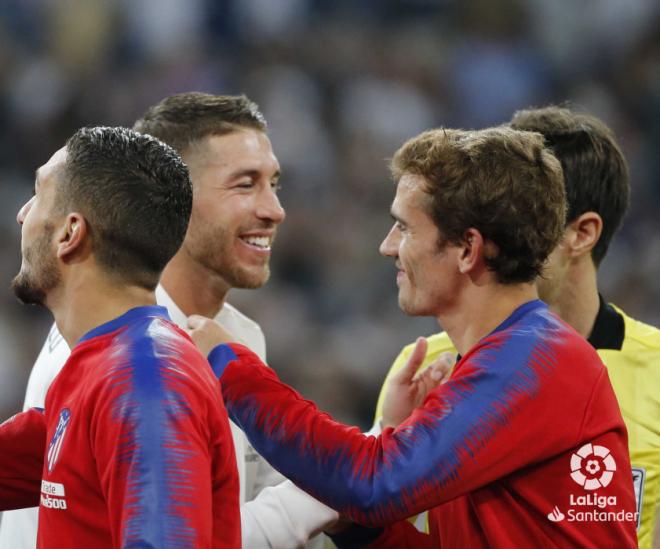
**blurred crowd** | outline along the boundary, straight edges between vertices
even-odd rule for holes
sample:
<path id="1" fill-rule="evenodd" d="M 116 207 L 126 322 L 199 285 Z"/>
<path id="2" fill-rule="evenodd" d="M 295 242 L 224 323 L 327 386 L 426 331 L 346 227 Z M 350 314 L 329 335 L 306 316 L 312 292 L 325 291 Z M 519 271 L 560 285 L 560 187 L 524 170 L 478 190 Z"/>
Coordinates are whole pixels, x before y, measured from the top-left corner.
<path id="1" fill-rule="evenodd" d="M 4 0 L 0 1 L 0 286 L 7 289 L 20 264 L 20 233 L 15 213 L 32 192 L 34 173 L 77 127 L 88 125 L 130 125 L 151 104 L 172 93 L 194 90 L 226 94 L 245 93 L 262 107 L 283 172 L 281 197 L 288 214 L 275 242 L 272 280 L 260 291 L 232 291 L 229 300 L 261 324 L 267 337 L 269 362 L 284 379 L 338 418 L 368 428 L 381 380 L 401 346 L 438 328 L 432 319 L 407 319 L 397 308 L 394 266 L 378 255 L 378 245 L 391 225 L 388 210 L 393 194 L 386 161 L 404 140 L 432 126 L 475 128 L 506 122 L 517 108 L 567 102 L 600 117 L 613 128 L 630 163 L 633 188 L 632 205 L 623 228 L 601 269 L 602 293 L 633 316 L 657 325 L 660 321 L 660 97 L 660 4 L 653 0 L 273 0 Z M 27 376 L 52 321 L 47 311 L 20 306 L 8 289 L 0 292 L 0 419 L 21 409 Z"/>

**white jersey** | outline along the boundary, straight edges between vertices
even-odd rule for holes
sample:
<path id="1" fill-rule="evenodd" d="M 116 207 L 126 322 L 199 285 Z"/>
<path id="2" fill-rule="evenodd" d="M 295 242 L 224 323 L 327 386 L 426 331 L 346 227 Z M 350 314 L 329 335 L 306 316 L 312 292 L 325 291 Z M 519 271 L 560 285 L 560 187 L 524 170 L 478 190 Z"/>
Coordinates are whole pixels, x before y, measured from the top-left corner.
<path id="1" fill-rule="evenodd" d="M 241 523 L 243 547 L 250 549 L 272 548 L 279 549 L 302 547 L 309 537 L 337 519 L 337 513 L 314 499 L 296 487 L 276 471 L 252 448 L 244 434 L 234 423 L 230 421 L 237 462 L 240 484 Z M 68 358 L 70 350 L 54 324 L 30 373 L 24 405 L 24 409 L 35 407 L 43 408 L 48 389 Z M 35 549 L 38 520 L 38 508 L 3 512 L 0 527 L 0 549 Z M 265 362 L 266 357 L 265 338 L 259 325 L 226 302 L 215 319 L 226 329 L 252 350 Z M 186 327 L 186 317 L 162 287 L 158 286 L 156 290 L 157 303 L 166 307 L 173 322 L 182 327 Z M 322 544 L 320 540 L 307 546 Z"/>

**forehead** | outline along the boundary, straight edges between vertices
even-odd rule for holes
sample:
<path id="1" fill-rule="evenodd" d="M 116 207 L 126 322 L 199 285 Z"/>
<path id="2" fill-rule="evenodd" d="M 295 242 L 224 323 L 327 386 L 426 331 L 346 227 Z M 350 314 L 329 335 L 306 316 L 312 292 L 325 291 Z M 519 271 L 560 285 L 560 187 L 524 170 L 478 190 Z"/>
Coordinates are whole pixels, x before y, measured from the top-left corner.
<path id="1" fill-rule="evenodd" d="M 279 163 L 272 149 L 271 143 L 267 135 L 261 131 L 249 129 L 243 129 L 223 135 L 214 135 L 203 138 L 194 148 L 192 163 L 200 162 L 204 164 L 233 169 L 238 167 L 266 172 L 275 172 L 279 170 Z"/>
<path id="2" fill-rule="evenodd" d="M 428 215 L 431 202 L 431 197 L 428 193 L 424 191 L 425 183 L 423 176 L 415 174 L 405 174 L 398 180 L 396 194 L 392 207 L 393 213 L 397 214 L 401 214 L 405 213 L 410 214 L 417 212 Z"/>
<path id="3" fill-rule="evenodd" d="M 48 161 L 37 170 L 36 174 L 39 185 L 42 185 L 57 177 L 64 170 L 66 162 L 66 147 L 63 147 L 54 153 Z"/>

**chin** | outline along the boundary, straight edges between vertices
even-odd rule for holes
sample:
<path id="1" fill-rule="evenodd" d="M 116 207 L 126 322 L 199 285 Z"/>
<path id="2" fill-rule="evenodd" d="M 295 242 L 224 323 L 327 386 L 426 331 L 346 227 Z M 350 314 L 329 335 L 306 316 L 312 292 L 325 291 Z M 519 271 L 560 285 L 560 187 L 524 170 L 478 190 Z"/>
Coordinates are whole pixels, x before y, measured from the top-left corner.
<path id="1" fill-rule="evenodd" d="M 414 306 L 409 302 L 403 298 L 399 297 L 399 307 L 403 313 L 404 313 L 409 316 L 415 316 L 418 314 L 417 313 Z"/>
<path id="2" fill-rule="evenodd" d="M 232 286 L 236 288 L 245 289 L 257 289 L 265 285 L 270 276 L 269 269 L 258 273 L 245 271 L 236 274 Z"/>
<path id="3" fill-rule="evenodd" d="M 23 304 L 32 305 L 44 305 L 46 296 L 44 290 L 32 282 L 25 273 L 20 272 L 13 280 L 11 284 L 11 288 L 14 294 Z"/>

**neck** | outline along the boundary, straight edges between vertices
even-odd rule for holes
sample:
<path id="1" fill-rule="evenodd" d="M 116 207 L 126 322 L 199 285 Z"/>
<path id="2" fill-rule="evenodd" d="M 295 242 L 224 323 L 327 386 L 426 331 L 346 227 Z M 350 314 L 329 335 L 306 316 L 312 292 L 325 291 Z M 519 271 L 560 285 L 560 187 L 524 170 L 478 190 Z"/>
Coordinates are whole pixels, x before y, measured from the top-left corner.
<path id="1" fill-rule="evenodd" d="M 211 318 L 215 317 L 224 304 L 228 292 L 230 288 L 226 281 L 211 270 L 200 264 L 191 257 L 183 246 L 168 264 L 161 278 L 161 284 L 168 294 L 186 316 L 196 314 Z"/>
<path id="2" fill-rule="evenodd" d="M 73 348 L 81 337 L 91 330 L 120 316 L 132 308 L 155 304 L 155 292 L 139 287 L 112 284 L 102 276 L 96 276 L 90 273 L 85 273 L 67 281 L 66 285 L 49 297 L 47 304 L 53 314 L 58 329 L 69 346 Z"/>
<path id="3" fill-rule="evenodd" d="M 591 335 L 600 304 L 598 295 L 596 269 L 590 258 L 579 258 L 569 269 L 557 293 L 556 298 L 548 303 L 551 310 L 577 331 L 582 337 L 587 338 Z"/>
<path id="4" fill-rule="evenodd" d="M 436 317 L 438 322 L 447 333 L 461 355 L 465 355 L 477 342 L 496 328 L 520 306 L 525 303 L 538 298 L 535 286 L 531 284 L 515 284 L 511 285 L 493 284 L 488 284 L 481 286 L 472 286 L 461 294 L 446 310 Z"/>

